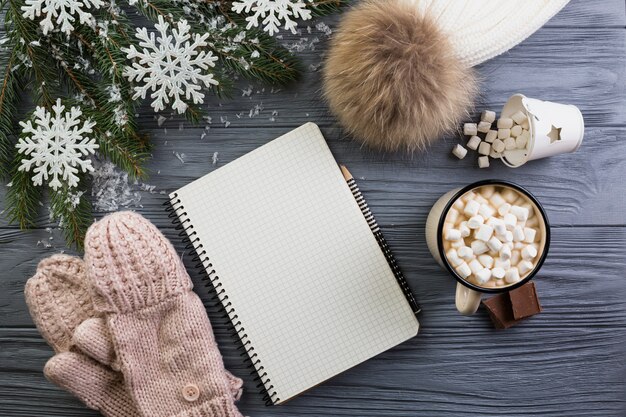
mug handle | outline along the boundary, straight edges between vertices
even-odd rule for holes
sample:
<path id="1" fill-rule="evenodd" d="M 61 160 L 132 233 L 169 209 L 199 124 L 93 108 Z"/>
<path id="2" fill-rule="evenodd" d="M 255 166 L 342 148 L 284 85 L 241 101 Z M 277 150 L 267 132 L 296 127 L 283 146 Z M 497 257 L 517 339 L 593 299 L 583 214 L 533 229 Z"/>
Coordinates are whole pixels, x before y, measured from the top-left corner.
<path id="1" fill-rule="evenodd" d="M 459 312 L 464 315 L 470 315 L 474 314 L 477 310 L 480 304 L 481 300 L 481 293 L 468 288 L 460 283 L 457 283 L 455 299 L 456 307 Z"/>

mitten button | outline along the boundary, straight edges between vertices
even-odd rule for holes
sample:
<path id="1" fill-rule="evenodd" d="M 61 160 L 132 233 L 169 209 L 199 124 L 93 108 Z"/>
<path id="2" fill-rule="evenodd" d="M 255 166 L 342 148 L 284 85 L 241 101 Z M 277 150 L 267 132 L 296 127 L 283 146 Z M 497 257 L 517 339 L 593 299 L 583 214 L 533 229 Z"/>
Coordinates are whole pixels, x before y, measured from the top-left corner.
<path id="1" fill-rule="evenodd" d="M 200 391 L 197 385 L 193 384 L 188 384 L 183 388 L 182 392 L 183 396 L 186 400 L 190 402 L 194 401 L 198 399 L 200 394 Z"/>

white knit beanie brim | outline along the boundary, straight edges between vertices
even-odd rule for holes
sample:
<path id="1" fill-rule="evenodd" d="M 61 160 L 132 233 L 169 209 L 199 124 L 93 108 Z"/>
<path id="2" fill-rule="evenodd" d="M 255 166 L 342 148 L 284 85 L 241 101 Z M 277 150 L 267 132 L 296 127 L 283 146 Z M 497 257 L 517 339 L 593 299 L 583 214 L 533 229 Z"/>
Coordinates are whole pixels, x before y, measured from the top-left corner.
<path id="1" fill-rule="evenodd" d="M 505 52 L 529 37 L 569 3 L 569 0 L 506 0 L 502 1 L 488 0 L 407 0 L 415 5 L 421 13 L 428 15 L 438 23 L 444 33 L 448 34 L 452 44 L 460 61 L 468 67 L 475 66 Z"/>

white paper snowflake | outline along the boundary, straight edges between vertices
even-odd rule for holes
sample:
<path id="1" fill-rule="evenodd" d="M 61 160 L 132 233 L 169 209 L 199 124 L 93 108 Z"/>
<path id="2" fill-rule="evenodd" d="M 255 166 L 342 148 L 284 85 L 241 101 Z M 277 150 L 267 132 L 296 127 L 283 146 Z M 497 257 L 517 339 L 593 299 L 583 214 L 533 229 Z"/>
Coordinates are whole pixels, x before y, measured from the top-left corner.
<path id="1" fill-rule="evenodd" d="M 186 20 L 181 20 L 177 23 L 177 27 L 168 32 L 169 24 L 159 15 L 159 21 L 155 26 L 159 33 L 157 38 L 153 32 L 149 34 L 146 28 L 138 28 L 135 35 L 140 41 L 139 46 L 144 49 L 140 52 L 132 45 L 128 48 L 123 49 L 129 59 L 136 59 L 131 66 L 125 69 L 124 74 L 131 81 L 143 82 L 143 85 L 134 87 L 135 93 L 132 99 L 145 98 L 147 93 L 151 91 L 150 96 L 153 100 L 151 105 L 156 112 L 163 110 L 166 104 L 173 100 L 172 108 L 180 114 L 185 112 L 188 106 L 182 99 L 190 100 L 195 104 L 203 103 L 204 95 L 201 90 L 205 86 L 218 85 L 218 81 L 214 79 L 213 74 L 207 71 L 210 67 L 214 67 L 218 58 L 210 51 L 200 50 L 207 45 L 208 32 L 202 35 L 189 33 L 190 27 Z"/>
<path id="2" fill-rule="evenodd" d="M 311 18 L 311 11 L 306 8 L 306 0 L 240 0 L 232 3 L 232 10 L 238 13 L 250 13 L 251 10 L 254 14 L 245 18 L 248 22 L 247 29 L 259 26 L 259 19 L 262 19 L 263 30 L 273 35 L 279 31 L 282 19 L 284 22 L 284 29 L 289 30 L 293 33 L 296 34 L 297 22 L 292 19 L 299 18 L 303 20 L 307 20 Z"/>
<path id="3" fill-rule="evenodd" d="M 73 24 L 78 16 L 80 24 L 93 24 L 95 20 L 92 14 L 86 11 L 86 9 L 98 9 L 104 5 L 103 0 L 25 0 L 25 5 L 20 8 L 23 12 L 23 17 L 34 20 L 42 15 L 46 15 L 40 22 L 44 35 L 60 26 L 60 31 L 69 35 L 74 29 Z"/>
<path id="4" fill-rule="evenodd" d="M 23 159 L 18 169 L 34 173 L 32 180 L 35 185 L 40 185 L 51 177 L 49 185 L 54 191 L 63 185 L 62 180 L 70 187 L 75 187 L 79 181 L 77 174 L 80 168 L 82 172 L 93 171 L 91 160 L 82 158 L 94 153 L 98 146 L 93 138 L 88 137 L 96 123 L 89 120 L 81 121 L 82 112 L 79 107 L 71 107 L 70 112 L 64 112 L 65 106 L 61 104 L 61 99 L 57 99 L 56 103 L 52 108 L 52 112 L 48 112 L 44 107 L 36 107 L 34 114 L 34 126 L 31 120 L 20 123 L 22 134 L 16 145 L 17 151 L 31 159 Z"/>

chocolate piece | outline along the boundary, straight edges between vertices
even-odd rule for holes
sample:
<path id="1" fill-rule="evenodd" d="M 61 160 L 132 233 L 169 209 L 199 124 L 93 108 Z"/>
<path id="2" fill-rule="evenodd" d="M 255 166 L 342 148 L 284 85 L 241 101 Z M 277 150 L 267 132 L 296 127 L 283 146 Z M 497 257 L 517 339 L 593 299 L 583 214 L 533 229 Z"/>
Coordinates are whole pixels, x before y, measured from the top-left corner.
<path id="1" fill-rule="evenodd" d="M 536 291 L 535 284 L 531 281 L 515 289 L 508 292 L 512 309 L 512 313 L 515 320 L 519 320 L 533 316 L 541 312 L 542 310 Z"/>
<path id="2" fill-rule="evenodd" d="M 500 329 L 506 329 L 516 324 L 516 321 L 513 315 L 510 299 L 508 293 L 503 293 L 482 301 L 482 303 L 487 310 L 495 328 Z"/>

